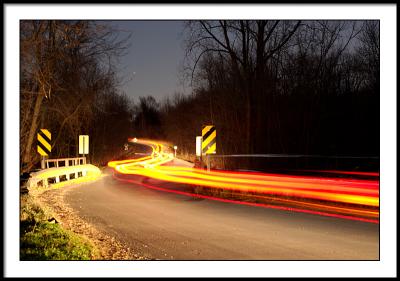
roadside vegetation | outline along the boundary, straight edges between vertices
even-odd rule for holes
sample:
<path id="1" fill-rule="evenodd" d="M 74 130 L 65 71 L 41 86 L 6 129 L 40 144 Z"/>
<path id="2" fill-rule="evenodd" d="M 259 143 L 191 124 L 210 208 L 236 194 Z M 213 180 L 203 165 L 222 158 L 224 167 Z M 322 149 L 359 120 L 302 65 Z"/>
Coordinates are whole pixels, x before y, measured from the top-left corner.
<path id="1" fill-rule="evenodd" d="M 50 213 L 42 208 L 39 204 L 35 202 L 34 198 L 27 194 L 23 194 L 21 198 L 20 227 L 20 260 L 87 260 L 96 259 L 98 251 L 89 240 L 70 231 L 64 230 Z"/>

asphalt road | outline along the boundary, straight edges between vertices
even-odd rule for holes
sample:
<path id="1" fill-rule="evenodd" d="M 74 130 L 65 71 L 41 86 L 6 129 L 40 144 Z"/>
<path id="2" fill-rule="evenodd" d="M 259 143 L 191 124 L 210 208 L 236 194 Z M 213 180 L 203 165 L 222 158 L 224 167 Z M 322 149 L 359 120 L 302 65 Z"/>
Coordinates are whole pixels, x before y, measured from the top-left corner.
<path id="1" fill-rule="evenodd" d="M 113 178 L 111 169 L 106 169 L 106 175 L 96 182 L 77 187 L 66 194 L 65 201 L 85 219 L 96 226 L 123 241 L 138 254 L 147 258 L 165 260 L 379 260 L 379 225 L 370 223 L 284 211 L 221 202 L 205 199 L 200 199 L 154 190 L 137 184 L 121 182 Z M 141 182 L 157 185 L 167 184 L 150 179 L 130 176 Z"/>

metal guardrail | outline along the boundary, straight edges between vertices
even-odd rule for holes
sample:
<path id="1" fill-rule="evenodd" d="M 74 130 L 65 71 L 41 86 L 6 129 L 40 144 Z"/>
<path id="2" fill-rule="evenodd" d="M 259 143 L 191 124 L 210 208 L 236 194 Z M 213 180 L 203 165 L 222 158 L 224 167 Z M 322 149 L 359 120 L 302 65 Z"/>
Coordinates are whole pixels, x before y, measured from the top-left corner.
<path id="1" fill-rule="evenodd" d="M 84 164 L 86 165 L 82 165 L 59 167 L 55 167 L 42 170 L 31 174 L 27 184 L 28 188 L 34 187 L 38 187 L 38 185 L 42 185 L 43 187 L 47 187 L 51 184 L 57 184 L 64 181 L 74 180 L 80 178 L 90 176 L 98 176 L 102 173 L 99 168 L 93 165 L 89 164 Z"/>
<path id="2" fill-rule="evenodd" d="M 285 154 L 240 154 L 224 155 L 210 154 L 208 155 L 212 158 L 225 157 L 256 157 L 277 158 L 318 158 L 339 159 L 379 159 L 379 157 L 368 157 L 348 156 L 334 156 L 314 155 L 305 155 Z"/>
<path id="3" fill-rule="evenodd" d="M 242 167 L 244 169 L 269 169 L 291 169 L 320 167 L 326 169 L 352 169 L 356 166 L 356 169 L 379 169 L 379 163 L 380 157 L 372 156 L 358 156 L 336 155 L 317 155 L 295 154 L 216 154 L 208 154 L 201 159 L 209 171 L 212 162 L 221 167 L 226 168 L 226 164 L 229 169 L 238 169 Z M 241 163 L 242 159 L 251 161 L 251 167 L 247 167 L 248 164 Z"/>

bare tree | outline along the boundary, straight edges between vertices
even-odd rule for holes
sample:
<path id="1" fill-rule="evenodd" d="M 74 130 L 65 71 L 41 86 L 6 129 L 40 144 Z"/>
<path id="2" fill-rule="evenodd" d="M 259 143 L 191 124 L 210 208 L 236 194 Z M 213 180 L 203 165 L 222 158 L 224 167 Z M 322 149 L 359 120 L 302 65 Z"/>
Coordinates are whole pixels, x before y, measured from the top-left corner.
<path id="1" fill-rule="evenodd" d="M 223 58 L 227 62 L 231 69 L 236 81 L 238 90 L 245 96 L 245 108 L 246 138 L 247 149 L 249 153 L 254 151 L 253 135 L 256 130 L 256 110 L 255 106 L 257 103 L 256 95 L 265 95 L 265 77 L 269 60 L 275 56 L 279 51 L 285 48 L 299 27 L 302 22 L 282 21 L 266 21 L 262 20 L 254 21 L 231 21 L 222 20 L 218 21 L 193 21 L 188 23 L 189 36 L 187 42 L 187 56 L 192 55 L 193 59 L 192 76 L 193 77 L 198 63 L 206 53 L 217 53 L 219 58 Z"/>
<path id="2" fill-rule="evenodd" d="M 101 85 L 102 78 L 106 75 L 115 75 L 113 69 L 113 58 L 121 54 L 126 48 L 128 38 L 118 39 L 114 31 L 109 26 L 87 21 L 48 21 L 21 21 L 21 120 L 23 120 L 21 128 L 21 153 L 22 163 L 27 164 L 24 168 L 28 170 L 34 165 L 38 158 L 33 145 L 38 127 L 44 125 L 53 127 L 57 133 L 53 134 L 56 144 L 59 140 L 65 126 L 71 131 L 79 131 L 82 127 L 82 120 L 90 121 L 91 109 L 91 101 Z"/>
<path id="3" fill-rule="evenodd" d="M 373 92 L 379 93 L 380 67 L 380 38 L 379 21 L 366 21 L 363 26 L 362 31 L 358 37 L 361 43 L 361 45 L 358 50 L 359 58 L 362 63 L 364 67 L 365 72 L 368 73 L 369 82 L 368 87 L 370 87 Z"/>

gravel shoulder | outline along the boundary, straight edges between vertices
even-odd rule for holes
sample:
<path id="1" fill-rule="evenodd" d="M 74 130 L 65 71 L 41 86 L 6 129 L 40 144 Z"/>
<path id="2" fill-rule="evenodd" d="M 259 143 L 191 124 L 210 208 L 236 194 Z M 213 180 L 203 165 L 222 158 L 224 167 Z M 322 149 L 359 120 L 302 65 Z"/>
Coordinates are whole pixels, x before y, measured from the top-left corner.
<path id="1" fill-rule="evenodd" d="M 69 186 L 53 189 L 29 191 L 33 195 L 37 203 L 38 203 L 45 209 L 51 212 L 54 216 L 54 217 L 63 228 L 85 237 L 91 241 L 98 250 L 98 254 L 96 260 L 143 260 L 147 258 L 142 257 L 135 253 L 121 241 L 103 231 L 86 221 L 78 215 L 78 212 L 73 209 L 64 201 L 64 196 L 76 188 L 86 184 L 80 184 L 79 185 Z"/>

